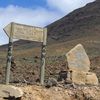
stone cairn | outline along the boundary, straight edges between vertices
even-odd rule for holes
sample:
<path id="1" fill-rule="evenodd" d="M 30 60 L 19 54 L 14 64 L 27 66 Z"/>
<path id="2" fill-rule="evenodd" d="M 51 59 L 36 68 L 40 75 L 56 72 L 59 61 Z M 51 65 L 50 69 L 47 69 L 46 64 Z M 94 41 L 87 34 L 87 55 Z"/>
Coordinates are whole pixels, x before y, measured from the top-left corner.
<path id="1" fill-rule="evenodd" d="M 88 56 L 85 51 L 85 50 L 81 44 L 79 44 L 72 49 L 66 54 L 68 66 L 69 73 L 67 74 L 69 74 L 68 81 L 69 79 L 73 82 L 72 83 L 80 84 L 79 85 L 83 84 L 83 85 L 87 84 L 92 85 L 98 85 L 98 79 L 95 73 L 89 72 L 90 68 L 90 61 Z"/>

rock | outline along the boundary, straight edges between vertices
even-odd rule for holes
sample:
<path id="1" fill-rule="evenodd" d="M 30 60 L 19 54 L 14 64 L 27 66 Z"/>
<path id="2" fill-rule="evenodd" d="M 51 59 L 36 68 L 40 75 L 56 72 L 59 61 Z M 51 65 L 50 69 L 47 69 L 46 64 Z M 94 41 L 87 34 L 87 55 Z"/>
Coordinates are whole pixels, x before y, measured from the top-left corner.
<path id="1" fill-rule="evenodd" d="M 81 84 L 85 85 L 86 75 L 86 73 L 81 71 L 82 72 L 78 71 L 72 71 L 71 75 L 71 79 L 73 83 L 80 84 L 81 86 Z"/>
<path id="2" fill-rule="evenodd" d="M 90 72 L 76 71 L 72 71 L 72 73 L 71 78 L 73 83 L 79 84 L 83 84 L 83 85 L 87 84 L 94 85 L 98 85 L 98 79 L 95 73 Z"/>
<path id="3" fill-rule="evenodd" d="M 86 84 L 97 85 L 98 85 L 99 81 L 98 83 L 98 79 L 95 73 L 89 72 L 86 74 Z"/>
<path id="4" fill-rule="evenodd" d="M 79 44 L 76 46 L 66 54 L 68 65 L 69 70 L 75 70 L 88 72 L 90 69 L 90 61 L 88 55 L 86 54 L 85 50 L 81 44 Z"/>
<path id="5" fill-rule="evenodd" d="M 85 50 L 81 44 L 79 44 L 76 46 L 66 54 L 68 66 L 68 70 L 69 69 L 71 73 L 70 74 L 70 79 L 71 79 L 73 83 L 80 84 L 85 84 L 98 85 L 98 79 L 96 75 L 96 74 L 89 72 L 90 68 L 90 61 L 88 56 L 85 51 Z"/>
<path id="6" fill-rule="evenodd" d="M 49 79 L 48 80 L 46 86 L 48 88 L 52 87 L 53 86 L 57 86 L 57 84 L 58 84 L 56 79 L 55 78 L 51 78 Z"/>
<path id="7" fill-rule="evenodd" d="M 67 73 L 69 72 L 65 71 L 60 71 L 59 74 L 58 81 L 61 81 L 66 80 L 67 76 Z"/>
<path id="8" fill-rule="evenodd" d="M 6 98 L 13 97 L 18 98 L 23 96 L 23 93 L 21 89 L 14 86 L 8 85 L 0 85 L 0 98 Z"/>

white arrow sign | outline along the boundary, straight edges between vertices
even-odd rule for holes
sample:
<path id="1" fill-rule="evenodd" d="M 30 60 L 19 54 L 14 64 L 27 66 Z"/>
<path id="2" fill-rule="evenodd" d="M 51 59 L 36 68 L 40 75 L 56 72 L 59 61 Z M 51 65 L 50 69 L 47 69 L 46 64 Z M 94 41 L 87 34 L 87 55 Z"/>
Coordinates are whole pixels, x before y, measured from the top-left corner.
<path id="1" fill-rule="evenodd" d="M 41 42 L 46 41 L 47 36 L 47 32 L 43 32 L 47 29 L 45 28 L 38 27 L 26 25 L 15 23 L 11 23 L 7 25 L 4 29 L 4 30 L 9 37 L 11 36 L 15 39 L 20 39 L 34 41 Z"/>

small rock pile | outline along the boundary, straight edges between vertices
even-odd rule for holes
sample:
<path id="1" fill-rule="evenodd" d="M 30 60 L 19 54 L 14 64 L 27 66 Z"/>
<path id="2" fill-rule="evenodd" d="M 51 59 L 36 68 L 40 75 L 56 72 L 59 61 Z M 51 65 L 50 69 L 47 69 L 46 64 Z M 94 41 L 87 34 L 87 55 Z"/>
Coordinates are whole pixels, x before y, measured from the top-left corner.
<path id="1" fill-rule="evenodd" d="M 85 50 L 81 44 L 79 44 L 76 46 L 66 54 L 68 66 L 68 69 L 70 73 L 69 77 L 70 75 L 70 79 L 73 83 L 80 84 L 87 84 L 94 85 L 98 85 L 98 79 L 95 73 L 89 72 L 90 68 L 90 61 L 88 56 L 85 51 Z"/>

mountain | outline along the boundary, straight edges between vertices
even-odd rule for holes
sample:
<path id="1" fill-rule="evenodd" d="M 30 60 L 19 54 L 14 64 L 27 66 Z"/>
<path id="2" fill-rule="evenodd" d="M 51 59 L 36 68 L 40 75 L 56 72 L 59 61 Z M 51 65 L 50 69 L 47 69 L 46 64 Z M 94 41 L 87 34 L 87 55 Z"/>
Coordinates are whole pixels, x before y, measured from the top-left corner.
<path id="1" fill-rule="evenodd" d="M 100 1 L 98 0 L 97 1 L 87 4 L 85 7 L 78 9 L 65 16 L 57 21 L 47 26 L 48 30 L 48 37 L 49 37 L 54 40 L 68 41 L 69 40 L 77 39 L 85 37 L 90 37 L 90 36 L 92 37 L 97 36 L 97 37 L 99 36 L 100 38 Z"/>
<path id="2" fill-rule="evenodd" d="M 72 41 L 73 42 L 74 40 L 80 42 L 82 42 L 78 40 L 86 41 L 86 39 L 88 43 L 95 43 L 99 44 L 100 36 L 100 2 L 99 0 L 95 0 L 97 1 L 90 3 L 83 7 L 75 10 L 62 18 L 53 23 L 49 24 L 51 25 L 46 26 L 48 30 L 48 45 L 52 44 L 56 44 L 59 43 Z M 30 47 L 36 46 L 36 42 L 34 45 L 34 42 L 19 40 L 21 41 L 15 42 L 15 45 L 20 46 L 26 45 Z M 5 47 L 7 46 L 2 46 Z"/>
<path id="3" fill-rule="evenodd" d="M 46 58 L 46 77 L 50 76 L 51 75 L 56 76 L 55 73 L 57 73 L 61 68 L 61 67 L 66 65 L 66 59 L 64 55 L 71 49 L 76 45 L 80 43 L 83 45 L 86 51 L 90 58 L 91 62 L 91 71 L 96 72 L 100 82 L 100 2 L 99 0 L 95 0 L 97 1 L 90 3 L 85 6 L 81 8 L 77 9 L 69 14 L 60 19 L 53 23 L 47 26 L 48 30 L 48 42 L 46 50 L 47 51 Z M 11 78 L 11 81 L 14 82 L 24 82 L 25 80 L 29 82 L 34 82 L 35 78 L 36 80 L 39 75 L 40 61 L 41 48 L 41 44 L 39 42 L 38 44 L 30 41 L 23 41 L 21 40 L 14 43 L 14 47 L 13 56 L 15 60 L 15 63 L 11 70 L 12 71 L 11 74 L 13 74 Z M 0 82 L 4 81 L 4 77 L 6 62 L 7 49 L 7 45 L 0 47 Z"/>

